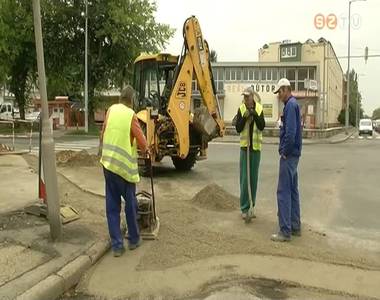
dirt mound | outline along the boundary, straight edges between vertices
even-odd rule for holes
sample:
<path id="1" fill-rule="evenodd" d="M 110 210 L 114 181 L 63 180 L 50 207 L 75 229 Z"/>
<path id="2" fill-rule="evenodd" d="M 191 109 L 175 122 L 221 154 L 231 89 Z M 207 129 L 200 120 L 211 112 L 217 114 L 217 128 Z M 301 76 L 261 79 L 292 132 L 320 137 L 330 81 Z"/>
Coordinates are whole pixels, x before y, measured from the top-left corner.
<path id="1" fill-rule="evenodd" d="M 83 150 L 79 152 L 74 151 L 70 150 L 65 150 L 63 151 L 57 152 L 56 157 L 58 167 L 59 166 L 71 166 L 69 167 L 77 166 L 79 167 L 84 166 L 89 167 L 93 166 L 97 166 L 99 163 L 99 157 L 96 155 L 92 155 L 87 152 L 88 151 Z"/>
<path id="2" fill-rule="evenodd" d="M 192 202 L 198 206 L 207 209 L 217 211 L 232 211 L 237 209 L 239 205 L 239 199 L 227 192 L 219 186 L 215 184 L 208 185 L 200 191 L 193 197 Z"/>

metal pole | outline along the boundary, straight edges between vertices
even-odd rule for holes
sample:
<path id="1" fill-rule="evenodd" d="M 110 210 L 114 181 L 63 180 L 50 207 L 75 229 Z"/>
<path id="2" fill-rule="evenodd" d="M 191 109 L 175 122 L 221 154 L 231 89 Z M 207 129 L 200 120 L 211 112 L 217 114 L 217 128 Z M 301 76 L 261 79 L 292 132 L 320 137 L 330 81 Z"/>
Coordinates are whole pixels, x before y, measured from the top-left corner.
<path id="1" fill-rule="evenodd" d="M 323 97 L 322 114 L 322 129 L 325 129 L 325 112 L 326 94 L 326 43 L 324 43 L 324 56 L 323 73 Z"/>
<path id="2" fill-rule="evenodd" d="M 85 110 L 85 132 L 88 133 L 88 0 L 85 0 L 85 77 L 84 90 Z"/>
<path id="3" fill-rule="evenodd" d="M 33 6 L 34 24 L 36 48 L 37 57 L 38 77 L 42 111 L 42 141 L 41 141 L 43 157 L 42 156 L 44 176 L 46 185 L 47 203 L 51 237 L 54 241 L 62 238 L 62 226 L 60 218 L 60 205 L 57 185 L 56 162 L 52 130 L 50 124 L 47 97 L 44 58 L 41 21 L 40 0 L 33 0 Z"/>
<path id="4" fill-rule="evenodd" d="M 351 1 L 349 1 L 349 5 L 348 24 L 348 58 L 347 77 L 347 93 L 346 104 L 345 121 L 345 125 L 346 133 L 348 133 L 349 121 L 349 113 L 350 93 L 350 42 L 351 14 Z"/>

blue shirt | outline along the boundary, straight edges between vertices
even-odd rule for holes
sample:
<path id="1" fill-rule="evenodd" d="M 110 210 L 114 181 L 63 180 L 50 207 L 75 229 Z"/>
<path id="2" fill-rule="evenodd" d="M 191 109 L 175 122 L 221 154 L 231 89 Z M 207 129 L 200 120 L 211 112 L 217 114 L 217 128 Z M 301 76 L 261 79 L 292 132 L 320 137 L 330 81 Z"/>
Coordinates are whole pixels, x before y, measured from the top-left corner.
<path id="1" fill-rule="evenodd" d="M 295 98 L 292 95 L 285 104 L 283 112 L 282 122 L 283 124 L 280 130 L 280 137 L 279 154 L 287 157 L 290 156 L 300 157 L 302 148 L 302 134 L 301 115 L 299 106 Z"/>

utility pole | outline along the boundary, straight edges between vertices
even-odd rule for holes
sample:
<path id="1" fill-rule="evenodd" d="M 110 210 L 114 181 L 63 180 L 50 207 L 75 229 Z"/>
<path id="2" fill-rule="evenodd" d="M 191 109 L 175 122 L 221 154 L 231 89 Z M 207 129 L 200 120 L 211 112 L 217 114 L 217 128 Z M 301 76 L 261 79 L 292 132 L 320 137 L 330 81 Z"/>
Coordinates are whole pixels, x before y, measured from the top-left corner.
<path id="1" fill-rule="evenodd" d="M 351 20 L 351 4 L 354 2 L 363 1 L 363 2 L 367 0 L 365 0 L 350 0 L 349 3 L 348 25 L 348 56 L 347 79 L 347 96 L 346 103 L 345 122 L 345 127 L 346 133 L 348 133 L 349 121 L 349 114 L 350 94 L 350 44 Z"/>
<path id="2" fill-rule="evenodd" d="M 85 75 L 84 90 L 85 110 L 85 132 L 88 133 L 88 0 L 85 0 Z"/>
<path id="3" fill-rule="evenodd" d="M 325 115 L 326 97 L 326 60 L 326 42 L 324 42 L 324 56 L 323 73 L 323 97 L 322 114 L 322 129 L 325 129 Z"/>
<path id="4" fill-rule="evenodd" d="M 40 0 L 33 0 L 33 7 L 34 25 L 36 49 L 37 57 L 38 77 L 42 111 L 42 139 L 41 143 L 44 175 L 46 188 L 48 215 L 51 236 L 54 241 L 62 239 L 62 226 L 60 218 L 60 204 L 57 185 L 56 164 L 56 160 L 53 137 L 51 126 L 49 119 L 49 112 L 48 108 L 46 84 L 44 58 L 40 5 Z"/>

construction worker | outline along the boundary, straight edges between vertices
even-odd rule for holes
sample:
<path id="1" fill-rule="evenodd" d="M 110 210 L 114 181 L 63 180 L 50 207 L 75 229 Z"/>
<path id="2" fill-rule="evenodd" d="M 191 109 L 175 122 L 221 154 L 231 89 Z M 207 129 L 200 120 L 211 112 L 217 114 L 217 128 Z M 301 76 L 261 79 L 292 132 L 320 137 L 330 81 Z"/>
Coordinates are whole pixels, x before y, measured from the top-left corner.
<path id="1" fill-rule="evenodd" d="M 254 100 L 254 91 L 252 87 L 248 87 L 243 92 L 244 100 L 237 112 L 235 128 L 240 135 L 240 203 L 241 215 L 243 219 L 247 219 L 247 213 L 250 207 L 248 184 L 248 170 L 250 173 L 250 180 L 252 203 L 254 208 L 256 198 L 259 167 L 261 155 L 262 141 L 262 132 L 265 126 L 265 122 L 262 105 Z M 250 167 L 247 171 L 247 152 L 248 142 L 249 143 Z M 255 218 L 255 214 L 253 213 L 252 217 Z"/>
<path id="2" fill-rule="evenodd" d="M 301 236 L 300 205 L 298 187 L 298 176 L 297 169 L 302 147 L 302 130 L 300 109 L 296 99 L 292 94 L 291 85 L 288 79 L 282 77 L 278 83 L 274 93 L 278 95 L 278 99 L 284 103 L 282 122 L 283 124 L 280 130 L 280 143 L 279 147 L 280 161 L 279 177 L 278 182 L 277 197 L 278 209 L 279 231 L 277 234 L 273 234 L 271 238 L 273 241 L 282 242 L 290 241 L 292 235 Z"/>
<path id="3" fill-rule="evenodd" d="M 101 139 L 102 153 L 100 162 L 103 165 L 106 189 L 106 214 L 113 253 L 115 257 L 121 256 L 125 250 L 120 225 L 121 197 L 125 200 L 125 211 L 128 230 L 128 249 L 133 250 L 140 246 L 141 242 L 137 220 L 137 214 L 136 183 L 140 181 L 137 160 L 137 145 L 142 152 L 148 154 L 148 151 L 146 139 L 140 127 L 136 116 L 133 110 L 131 109 L 135 92 L 132 87 L 128 86 L 122 90 L 119 103 L 113 105 L 108 109 L 101 135 Z"/>

